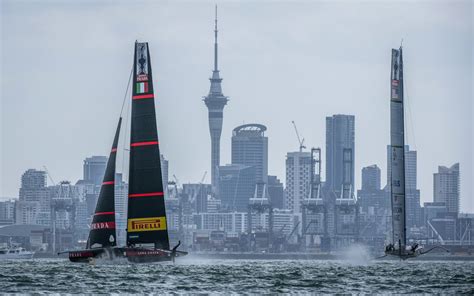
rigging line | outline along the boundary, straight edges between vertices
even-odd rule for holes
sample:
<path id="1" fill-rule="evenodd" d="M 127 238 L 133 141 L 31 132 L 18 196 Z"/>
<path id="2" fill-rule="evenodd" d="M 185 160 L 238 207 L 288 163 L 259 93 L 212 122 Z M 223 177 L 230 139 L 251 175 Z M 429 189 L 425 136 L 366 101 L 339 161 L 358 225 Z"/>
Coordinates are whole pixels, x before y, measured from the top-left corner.
<path id="1" fill-rule="evenodd" d="M 411 131 L 412 136 L 413 138 L 413 142 L 414 150 L 417 150 L 416 139 L 415 135 L 413 118 L 412 114 L 412 110 L 409 97 L 408 94 L 408 86 L 406 82 L 407 81 L 405 77 L 405 69 L 404 70 L 404 82 L 403 80 L 404 88 L 404 93 L 406 96 L 404 97 L 404 101 L 407 102 L 407 107 L 409 123 L 408 125 Z M 405 127 L 406 131 L 407 141 L 408 143 L 408 127 Z M 404 62 L 404 66 L 405 68 L 405 63 Z"/>
<path id="2" fill-rule="evenodd" d="M 122 106 L 120 114 L 120 118 L 122 115 L 123 111 L 127 96 L 129 89 L 132 76 L 133 72 L 133 67 L 132 65 L 132 69 L 131 69 L 128 81 L 127 86 L 123 100 Z"/>

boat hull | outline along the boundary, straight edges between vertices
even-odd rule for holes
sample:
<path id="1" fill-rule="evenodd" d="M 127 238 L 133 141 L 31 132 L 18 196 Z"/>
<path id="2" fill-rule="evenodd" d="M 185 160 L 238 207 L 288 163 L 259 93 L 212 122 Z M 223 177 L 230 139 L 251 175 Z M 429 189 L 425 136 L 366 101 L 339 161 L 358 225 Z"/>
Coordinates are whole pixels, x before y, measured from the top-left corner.
<path id="1" fill-rule="evenodd" d="M 129 262 L 138 263 L 147 263 L 156 262 L 173 261 L 174 257 L 179 257 L 187 255 L 187 252 L 177 251 L 174 252 L 169 250 L 157 249 L 136 248 L 120 247 L 115 248 L 106 248 L 72 251 L 69 252 L 69 260 L 72 262 L 87 263 L 97 259 L 113 260 L 116 258 L 126 258 Z"/>
<path id="2" fill-rule="evenodd" d="M 35 253 L 33 252 L 23 252 L 25 253 L 13 254 L 4 254 L 0 255 L 0 260 L 20 259 L 32 259 Z"/>

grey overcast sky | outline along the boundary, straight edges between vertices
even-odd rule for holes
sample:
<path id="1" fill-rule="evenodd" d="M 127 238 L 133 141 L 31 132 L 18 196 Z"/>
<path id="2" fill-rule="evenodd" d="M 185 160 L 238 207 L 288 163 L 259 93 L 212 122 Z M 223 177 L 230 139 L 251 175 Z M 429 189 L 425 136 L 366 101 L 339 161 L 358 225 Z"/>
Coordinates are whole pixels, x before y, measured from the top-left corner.
<path id="1" fill-rule="evenodd" d="M 389 95 L 390 49 L 398 47 L 403 37 L 406 85 L 408 144 L 418 152 L 418 182 L 422 202 L 433 200 L 433 175 L 439 165 L 450 165 L 461 162 L 461 211 L 474 212 L 473 177 L 473 1 L 287 1 L 219 1 L 219 61 L 224 94 L 231 98 L 224 110 L 224 123 L 221 144 L 221 164 L 230 163 L 230 140 L 232 128 L 243 123 L 262 123 L 268 127 L 269 147 L 269 172 L 285 182 L 285 154 L 298 149 L 298 143 L 290 121 L 295 120 L 308 146 L 321 146 L 325 156 L 325 117 L 334 114 L 353 114 L 356 118 L 356 187 L 360 187 L 360 171 L 363 166 L 378 164 L 382 170 L 382 184 L 386 183 L 386 146 L 389 142 Z M 210 171 L 210 140 L 206 108 L 201 98 L 208 93 L 212 66 L 214 2 L 137 1 L 2 1 L 1 6 L 1 157 L 0 196 L 4 198 L 17 197 L 21 174 L 30 167 L 40 169 L 46 165 L 54 179 L 76 181 L 82 177 L 83 158 L 93 155 L 108 155 L 132 63 L 133 44 L 136 39 L 149 42 L 156 90 L 157 116 L 162 153 L 170 162 L 170 176 L 175 173 L 181 182 L 198 182 L 205 170 Z"/>

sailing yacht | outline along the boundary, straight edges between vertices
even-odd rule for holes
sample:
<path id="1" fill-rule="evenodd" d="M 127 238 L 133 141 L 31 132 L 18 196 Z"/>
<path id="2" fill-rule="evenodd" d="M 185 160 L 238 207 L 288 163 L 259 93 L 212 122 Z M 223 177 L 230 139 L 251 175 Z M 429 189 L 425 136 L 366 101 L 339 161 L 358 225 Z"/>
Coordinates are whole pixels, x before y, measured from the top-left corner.
<path id="1" fill-rule="evenodd" d="M 406 232 L 406 205 L 405 182 L 405 165 L 404 118 L 404 99 L 403 76 L 403 55 L 402 46 L 398 49 L 392 49 L 391 68 L 391 94 L 390 99 L 391 109 L 391 123 L 390 127 L 391 135 L 391 168 L 390 185 L 392 212 L 392 242 L 385 247 L 385 256 L 389 255 L 396 256 L 404 260 L 410 258 L 427 253 L 437 248 L 441 248 L 448 252 L 448 250 L 439 246 L 436 246 L 426 251 L 424 251 L 422 246 L 417 243 L 411 245 L 407 245 Z"/>
<path id="2" fill-rule="evenodd" d="M 404 132 L 403 75 L 403 67 L 402 46 L 398 49 L 392 49 L 391 70 L 391 94 L 390 98 L 391 121 L 390 129 L 391 133 L 391 143 L 390 148 L 391 166 L 390 187 L 392 211 L 392 235 L 393 241 L 385 247 L 385 255 L 393 255 L 401 257 L 416 256 L 416 250 L 406 249 L 406 223 L 405 190 L 405 181 Z"/>
<path id="3" fill-rule="evenodd" d="M 179 243 L 170 250 L 164 199 L 164 191 L 161 172 L 160 154 L 156 120 L 151 62 L 148 44 L 136 42 L 135 47 L 133 73 L 133 83 L 131 116 L 128 209 L 126 242 L 126 246 L 117 246 L 117 241 L 115 217 L 115 195 L 114 190 L 116 166 L 116 157 L 122 119 L 119 120 L 96 207 L 91 226 L 85 250 L 73 251 L 68 251 L 70 262 L 89 262 L 96 258 L 109 258 L 124 257 L 133 262 L 143 262 L 174 261 L 175 257 L 187 255 L 187 252 L 178 251 Z"/>

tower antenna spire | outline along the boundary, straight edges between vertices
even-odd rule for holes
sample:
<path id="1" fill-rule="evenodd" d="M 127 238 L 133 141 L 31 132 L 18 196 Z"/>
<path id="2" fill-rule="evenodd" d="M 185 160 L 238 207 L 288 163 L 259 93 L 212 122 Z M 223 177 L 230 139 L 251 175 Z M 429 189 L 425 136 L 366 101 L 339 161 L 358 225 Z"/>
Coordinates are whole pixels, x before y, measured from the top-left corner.
<path id="1" fill-rule="evenodd" d="M 218 49 L 217 38 L 218 34 L 217 23 L 217 3 L 215 6 L 215 31 L 214 29 L 215 36 L 214 53 L 214 71 L 218 71 Z"/>

